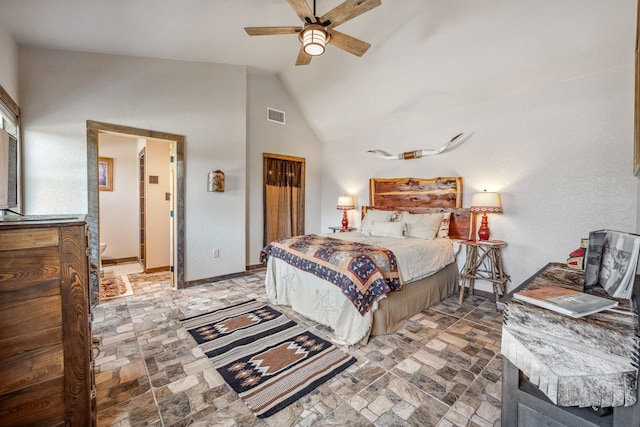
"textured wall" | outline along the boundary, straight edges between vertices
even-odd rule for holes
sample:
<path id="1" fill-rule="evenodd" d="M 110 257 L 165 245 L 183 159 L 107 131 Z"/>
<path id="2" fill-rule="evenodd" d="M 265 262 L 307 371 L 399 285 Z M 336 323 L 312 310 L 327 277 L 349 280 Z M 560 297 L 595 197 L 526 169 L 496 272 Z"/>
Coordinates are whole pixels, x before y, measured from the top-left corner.
<path id="1" fill-rule="evenodd" d="M 248 266 L 259 263 L 259 253 L 263 246 L 263 152 L 300 157 L 306 158 L 306 183 L 305 232 L 310 233 L 322 232 L 320 225 L 320 206 L 318 201 L 320 194 L 321 148 L 320 143 L 284 87 L 276 76 L 256 75 L 248 75 L 248 118 L 247 129 L 248 149 L 247 180 L 249 184 L 247 219 L 247 228 L 249 235 L 247 259 Z M 286 113 L 286 125 L 266 121 L 266 107 L 274 108 Z"/>
<path id="2" fill-rule="evenodd" d="M 28 213 L 86 213 L 87 203 L 86 119 L 139 128 L 185 135 L 186 176 L 185 213 L 186 246 L 185 251 L 185 279 L 189 281 L 244 271 L 245 267 L 246 143 L 246 73 L 244 67 L 59 51 L 21 47 L 20 52 L 20 86 L 25 146 L 25 207 Z M 207 171 L 218 168 L 226 172 L 227 184 L 225 193 L 212 194 L 206 191 Z M 220 258 L 212 259 L 211 253 L 213 248 L 220 248 Z"/>
<path id="3" fill-rule="evenodd" d="M 18 48 L 13 38 L 0 18 L 0 56 L 2 59 L 0 62 L 0 83 L 13 99 L 16 103 L 20 104 L 18 89 Z"/>
<path id="4" fill-rule="evenodd" d="M 504 251 L 505 268 L 512 278 L 511 288 L 551 261 L 564 262 L 569 252 L 578 247 L 580 237 L 587 237 L 590 230 L 609 228 L 632 232 L 636 230 L 638 179 L 632 175 L 633 135 L 633 65 L 608 70 L 437 114 L 428 114 L 418 120 L 398 120 L 383 127 L 372 122 L 370 131 L 336 140 L 323 147 L 322 206 L 322 227 L 335 224 L 335 202 L 337 195 L 346 190 L 357 196 L 359 205 L 368 202 L 367 178 L 412 176 L 425 177 L 456 175 L 465 178 L 463 206 L 469 207 L 473 193 L 484 189 L 501 192 L 504 214 L 490 215 L 489 222 L 493 238 L 507 240 L 508 246 Z M 464 130 L 470 137 L 454 149 L 437 156 L 405 161 L 386 161 L 366 154 L 366 150 L 376 148 L 391 150 L 394 145 L 401 146 L 395 152 L 421 148 L 436 148 L 451 137 Z M 476 288 L 489 289 L 487 282 L 479 282 Z M 430 129 L 426 135 L 419 129 Z"/>
<path id="5" fill-rule="evenodd" d="M 461 175 L 465 178 L 464 206 L 468 207 L 473 193 L 485 189 L 501 192 L 505 213 L 489 218 L 494 238 L 508 240 L 504 265 L 512 277 L 514 287 L 548 261 L 563 261 L 589 231 L 603 227 L 636 232 L 638 219 L 637 201 L 638 180 L 630 174 L 633 144 L 633 64 L 623 65 L 474 102 L 440 112 L 422 111 L 417 104 L 408 114 L 389 113 L 389 120 L 371 120 L 364 131 L 349 126 L 350 114 L 339 114 L 341 103 L 334 103 L 333 120 L 343 122 L 343 131 L 333 135 L 318 151 L 314 135 L 301 121 L 296 129 L 261 121 L 267 105 L 287 111 L 289 124 L 297 115 L 295 105 L 270 76 L 247 76 L 242 67 L 164 61 L 22 48 L 21 53 L 20 87 L 26 146 L 26 208 L 29 213 L 86 212 L 86 166 L 84 120 L 90 119 L 181 134 L 187 137 L 186 279 L 192 280 L 241 271 L 246 263 L 255 264 L 261 243 L 261 156 L 264 151 L 306 157 L 308 162 L 307 215 L 307 232 L 322 232 L 339 221 L 340 213 L 334 208 L 338 196 L 345 192 L 356 195 L 358 207 L 368 202 L 368 177 Z M 374 147 L 396 152 L 422 148 L 435 148 L 462 130 L 471 136 L 453 150 L 436 157 L 388 163 L 365 153 Z M 221 168 L 228 179 L 225 193 L 206 193 L 206 172 Z M 211 249 L 220 248 L 221 258 L 211 259 Z M 357 222 L 357 212 L 351 212 L 352 222 Z M 321 207 L 313 194 L 321 194 Z M 251 236 L 245 245 L 246 229 Z"/>

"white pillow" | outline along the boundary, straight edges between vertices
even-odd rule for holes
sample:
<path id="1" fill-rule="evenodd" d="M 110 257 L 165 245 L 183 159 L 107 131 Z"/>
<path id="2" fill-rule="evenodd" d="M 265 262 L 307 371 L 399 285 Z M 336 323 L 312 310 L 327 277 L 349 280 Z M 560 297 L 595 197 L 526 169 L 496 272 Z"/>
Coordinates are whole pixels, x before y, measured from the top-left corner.
<path id="1" fill-rule="evenodd" d="M 450 226 L 451 212 L 447 212 L 443 213 L 443 218 L 440 225 L 439 229 L 436 235 L 436 237 L 441 238 L 448 238 L 449 236 Z"/>
<path id="2" fill-rule="evenodd" d="M 370 232 L 370 236 L 383 237 L 400 238 L 404 238 L 403 232 L 404 226 L 403 222 L 379 221 L 373 221 L 373 223 Z"/>
<path id="3" fill-rule="evenodd" d="M 358 231 L 366 235 L 369 235 L 374 221 L 378 221 L 387 222 L 391 221 L 392 217 L 395 213 L 394 211 L 385 211 L 369 209 L 366 214 L 362 221 Z"/>
<path id="4" fill-rule="evenodd" d="M 427 214 L 412 214 L 407 212 L 403 212 L 400 219 L 407 225 L 407 232 L 404 234 L 409 237 L 413 237 L 430 240 L 436 237 L 443 219 L 443 213 Z"/>
<path id="5" fill-rule="evenodd" d="M 425 226 L 419 223 L 407 223 L 406 226 L 405 236 L 410 237 L 431 240 L 434 238 L 435 234 L 433 228 Z"/>

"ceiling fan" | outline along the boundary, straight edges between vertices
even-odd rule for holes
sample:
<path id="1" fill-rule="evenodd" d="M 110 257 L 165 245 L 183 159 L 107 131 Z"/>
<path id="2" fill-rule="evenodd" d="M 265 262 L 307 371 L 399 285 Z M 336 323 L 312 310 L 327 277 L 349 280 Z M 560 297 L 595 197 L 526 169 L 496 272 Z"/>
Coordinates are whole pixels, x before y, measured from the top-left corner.
<path id="1" fill-rule="evenodd" d="M 288 0 L 289 4 L 304 23 L 304 27 L 296 26 L 266 27 L 244 27 L 249 36 L 268 35 L 297 34 L 302 44 L 295 65 L 306 65 L 310 64 L 312 57 L 323 54 L 327 43 L 331 44 L 354 55 L 361 56 L 368 50 L 370 44 L 334 30 L 334 28 L 343 23 L 381 5 L 381 0 L 347 0 L 318 18 L 316 14 L 315 0 L 313 1 L 313 12 L 306 0 Z"/>

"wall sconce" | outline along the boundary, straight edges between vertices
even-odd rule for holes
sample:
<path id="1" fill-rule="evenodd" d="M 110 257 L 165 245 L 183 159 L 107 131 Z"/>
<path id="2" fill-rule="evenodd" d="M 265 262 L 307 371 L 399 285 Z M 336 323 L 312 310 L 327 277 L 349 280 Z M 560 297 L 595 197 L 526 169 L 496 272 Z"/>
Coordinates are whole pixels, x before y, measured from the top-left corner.
<path id="1" fill-rule="evenodd" d="M 217 170 L 208 172 L 208 179 L 207 192 L 224 192 L 225 188 L 225 177 L 224 173 L 220 170 Z"/>
<path id="2" fill-rule="evenodd" d="M 478 237 L 480 241 L 488 240 L 490 236 L 490 231 L 488 225 L 487 212 L 498 213 L 502 212 L 501 202 L 499 194 L 494 192 L 487 192 L 485 189 L 483 192 L 473 194 L 470 211 L 478 213 L 483 212 L 480 229 L 478 231 Z"/>

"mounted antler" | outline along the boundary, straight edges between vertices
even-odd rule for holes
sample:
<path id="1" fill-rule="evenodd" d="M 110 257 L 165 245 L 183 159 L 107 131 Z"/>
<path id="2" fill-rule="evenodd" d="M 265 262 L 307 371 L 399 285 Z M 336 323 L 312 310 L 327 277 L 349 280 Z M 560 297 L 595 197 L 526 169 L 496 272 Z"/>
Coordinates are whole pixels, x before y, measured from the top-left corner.
<path id="1" fill-rule="evenodd" d="M 405 152 L 394 155 L 382 150 L 368 150 L 367 152 L 375 155 L 380 158 L 387 160 L 407 160 L 420 158 L 426 156 L 436 155 L 441 153 L 446 150 L 457 140 L 464 134 L 462 132 L 454 137 L 444 145 L 437 149 L 425 149 Z"/>

